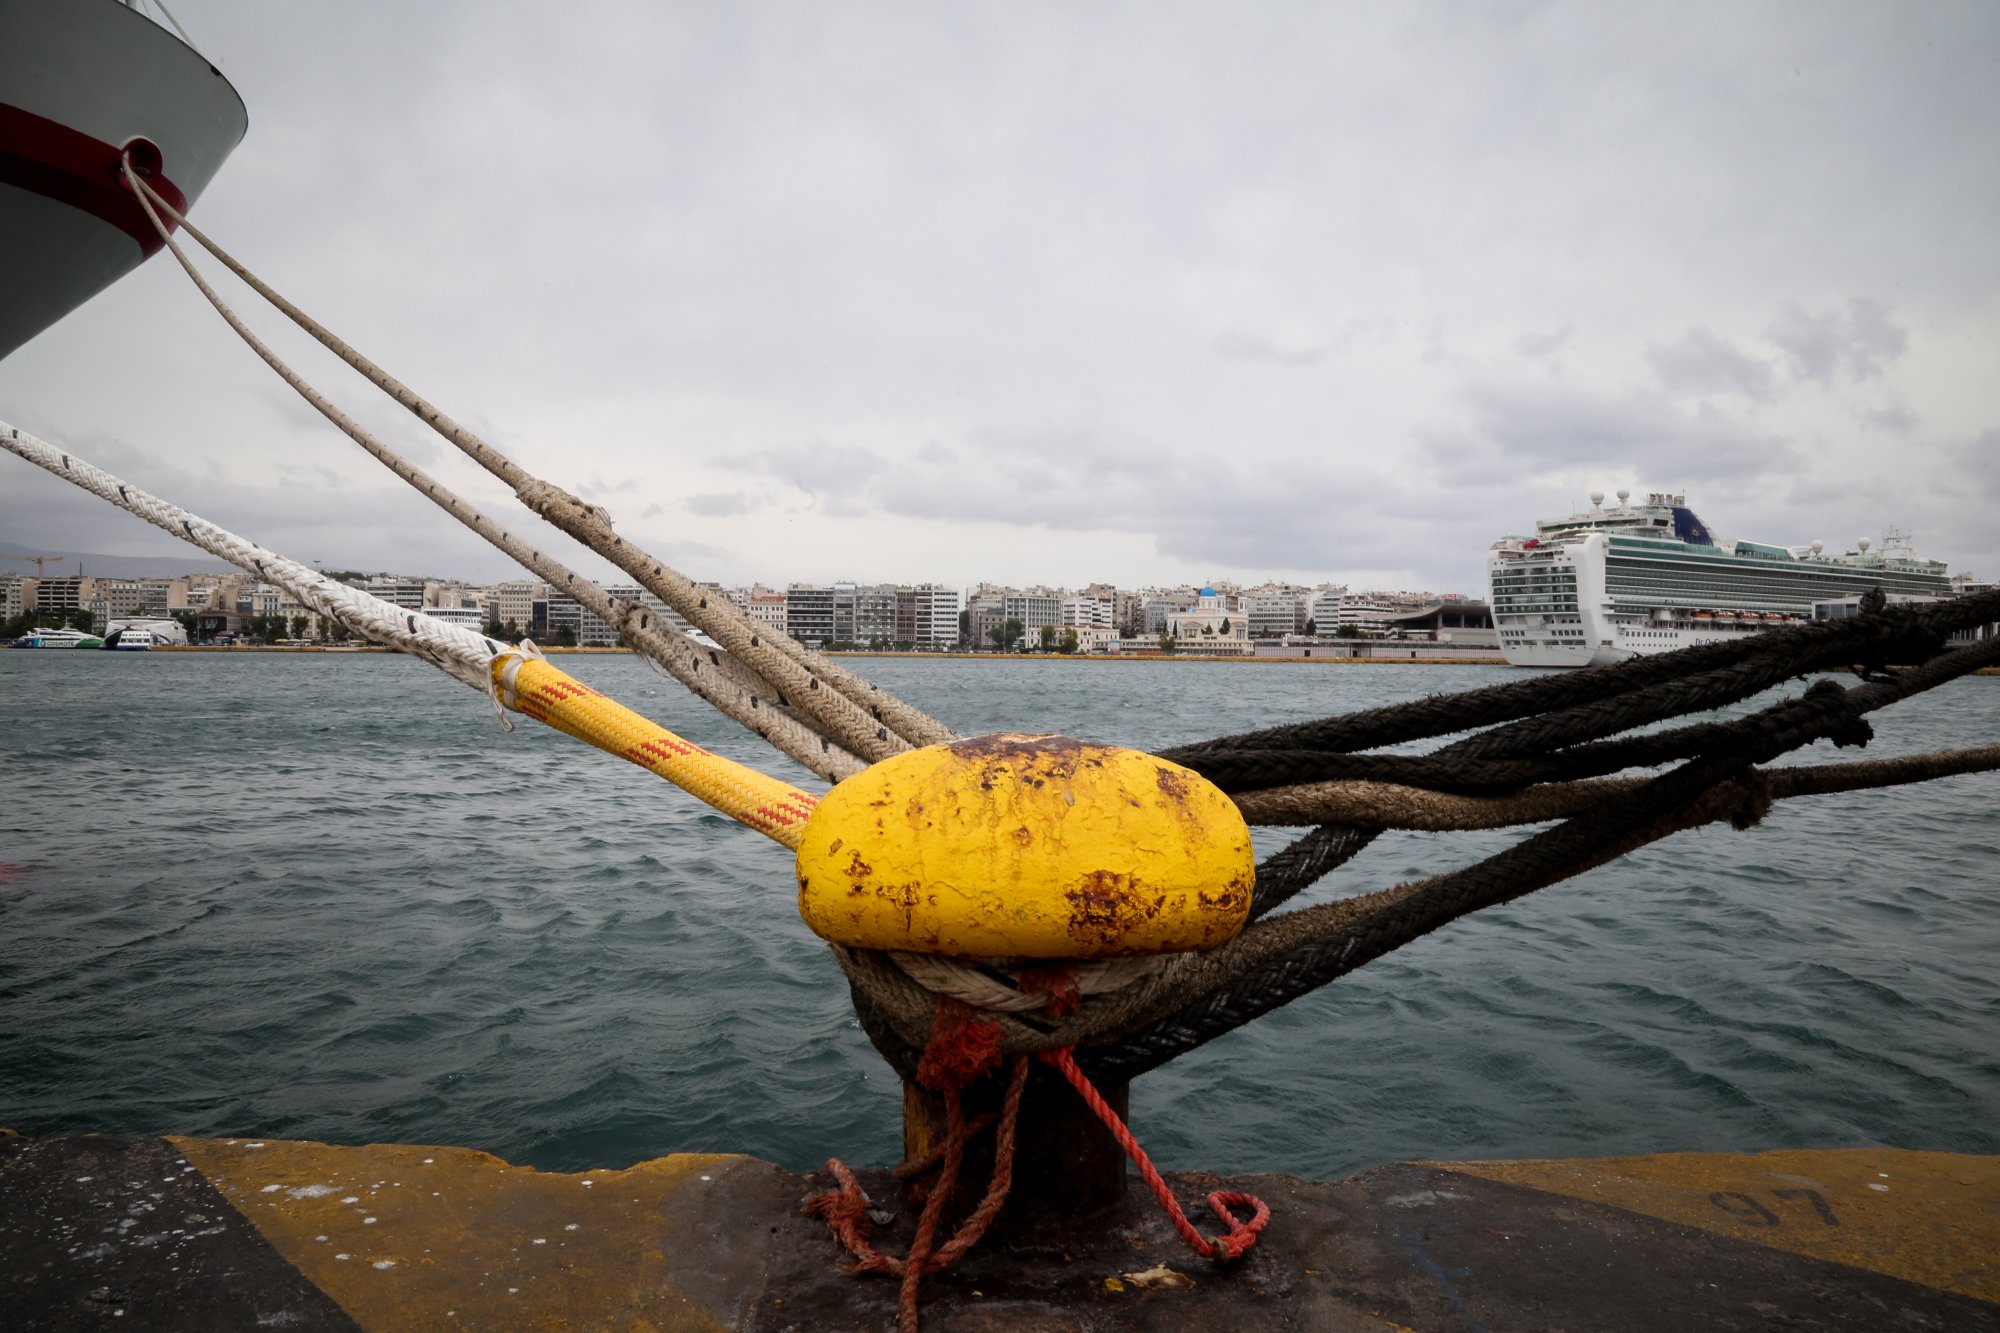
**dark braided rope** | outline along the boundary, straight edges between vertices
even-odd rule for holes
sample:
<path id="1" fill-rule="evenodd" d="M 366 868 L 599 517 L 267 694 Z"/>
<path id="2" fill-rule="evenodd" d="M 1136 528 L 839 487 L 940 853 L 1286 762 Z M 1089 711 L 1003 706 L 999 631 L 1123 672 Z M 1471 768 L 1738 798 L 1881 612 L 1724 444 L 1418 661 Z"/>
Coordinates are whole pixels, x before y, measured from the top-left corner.
<path id="1" fill-rule="evenodd" d="M 1729 744 L 1732 735 L 1759 727 L 1758 715 L 1730 722 L 1708 722 L 1611 741 L 1600 741 L 1536 757 L 1461 760 L 1444 752 L 1422 756 L 1324 753 L 1315 751 L 1254 751 L 1214 756 L 1203 761 L 1203 775 L 1225 792 L 1244 792 L 1323 781 L 1377 781 L 1466 795 L 1501 795 L 1532 784 L 1598 777 L 1628 769 L 1675 762 Z M 1864 721 L 1831 738 L 1841 745 L 1864 744 L 1873 735 Z"/>
<path id="2" fill-rule="evenodd" d="M 1093 1075 L 1129 1079 L 1260 1016 L 1468 913 L 1522 896 L 1680 828 L 1678 817 L 1720 786 L 1744 775 L 1750 767 L 1812 741 L 1864 726 L 1862 715 L 2000 660 L 2000 638 L 1946 654 L 1891 679 L 1847 689 L 1828 679 L 1816 683 L 1802 700 L 1787 700 L 1759 714 L 1760 727 L 1740 733 L 1728 751 L 1698 756 L 1679 768 L 1465 869 L 1437 877 L 1337 930 L 1310 931 L 1311 910 L 1268 922 L 1263 928 L 1282 950 L 1193 999 L 1189 1004 L 1114 1044 L 1081 1053 Z M 1756 822 L 1760 809 L 1734 815 L 1740 826 Z M 1296 940 L 1286 938 L 1285 923 L 1295 921 Z"/>
<path id="3" fill-rule="evenodd" d="M 1603 700 L 1496 727 L 1447 746 L 1438 753 L 1467 758 L 1494 758 L 1541 754 L 1658 721 L 1728 706 L 1796 676 L 1806 655 L 1795 652 L 1756 658 L 1661 683 L 1641 694 Z M 1873 666 L 1922 662 L 1944 648 L 1944 637 L 1909 610 L 1898 608 L 1868 622 L 1874 633 L 1860 645 L 1847 640 L 1821 647 L 1811 655 L 1809 669 L 1864 661 Z"/>
<path id="4" fill-rule="evenodd" d="M 1256 921 L 1355 856 L 1378 836 L 1381 830 L 1333 824 L 1316 827 L 1258 865 L 1248 920 Z"/>
<path id="5" fill-rule="evenodd" d="M 1747 694 L 1815 669 L 1867 662 L 1883 652 L 1884 622 L 1876 614 L 1779 630 L 1762 631 L 1735 642 L 1706 645 L 1607 665 L 1230 736 L 1162 751 L 1161 756 L 1200 770 L 1204 756 L 1224 751 L 1279 750 L 1359 751 L 1553 713 L 1616 698 L 1751 661 L 1764 663 L 1757 676 L 1766 680 Z M 1937 637 L 2000 619 L 2000 590 L 1895 614 Z"/>

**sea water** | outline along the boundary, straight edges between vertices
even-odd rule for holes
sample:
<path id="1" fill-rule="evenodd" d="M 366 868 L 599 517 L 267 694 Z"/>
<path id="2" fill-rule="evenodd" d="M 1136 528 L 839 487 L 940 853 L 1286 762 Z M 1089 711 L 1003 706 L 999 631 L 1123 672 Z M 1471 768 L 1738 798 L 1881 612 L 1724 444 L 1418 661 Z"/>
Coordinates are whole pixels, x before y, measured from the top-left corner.
<path id="1" fill-rule="evenodd" d="M 0 1124 L 27 1133 L 178 1133 L 468 1145 L 547 1169 L 614 1167 L 675 1150 L 747 1151 L 800 1170 L 831 1156 L 885 1164 L 900 1150 L 898 1082 L 857 1028 L 840 972 L 797 917 L 788 854 L 644 772 L 529 722 L 503 732 L 485 700 L 407 656 L 10 652 L 0 657 Z M 1759 829 L 1690 831 L 1511 905 L 1456 923 L 1134 1083 L 1131 1108 L 1140 1136 L 1166 1166 L 1331 1177 L 1392 1160 L 1882 1144 L 1991 1154 L 2000 1145 L 2000 774 L 1781 803 Z M 1047 730 L 1150 748 L 1519 678 L 1507 669 L 1412 665 L 862 659 L 851 664 L 964 733 Z M 706 746 L 804 782 L 803 775 L 630 656 L 572 656 L 564 669 Z M 1871 757 L 2000 740 L 2000 679 L 1967 679 L 1879 714 Z M 1387 834 L 1305 900 L 1360 892 L 1470 862 L 1523 834 Z M 1857 757 L 1820 744 L 1796 762 Z"/>

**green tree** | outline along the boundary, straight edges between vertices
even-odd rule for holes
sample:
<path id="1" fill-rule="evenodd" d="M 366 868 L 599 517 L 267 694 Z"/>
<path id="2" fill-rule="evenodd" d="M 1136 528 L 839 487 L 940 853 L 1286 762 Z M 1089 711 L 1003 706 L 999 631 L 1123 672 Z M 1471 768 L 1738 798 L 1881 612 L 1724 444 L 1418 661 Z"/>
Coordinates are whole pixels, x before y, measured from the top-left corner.
<path id="1" fill-rule="evenodd" d="M 1062 631 L 1060 640 L 1057 646 L 1057 651 L 1062 654 L 1073 654 L 1077 652 L 1081 643 L 1076 630 L 1072 628 L 1067 628 Z"/>
<path id="2" fill-rule="evenodd" d="M 1219 629 L 1219 634 L 1225 637 L 1229 636 L 1231 629 L 1231 623 L 1229 619 L 1225 617 L 1221 622 Z"/>
<path id="3" fill-rule="evenodd" d="M 962 609 L 958 614 L 958 640 L 960 644 L 972 645 L 971 618 L 969 609 Z"/>
<path id="4" fill-rule="evenodd" d="M 1363 637 L 1362 632 L 1358 625 L 1350 623 L 1341 625 L 1336 629 L 1334 638 L 1353 640 Z"/>
<path id="5" fill-rule="evenodd" d="M 1308 618 L 1305 624 L 1303 632 L 1309 636 L 1313 636 L 1317 634 L 1316 620 Z"/>
<path id="6" fill-rule="evenodd" d="M 1177 641 L 1174 635 L 1168 631 L 1163 631 L 1159 638 L 1160 652 L 1170 654 L 1176 651 Z"/>
<path id="7" fill-rule="evenodd" d="M 67 616 L 67 627 L 75 629 L 88 633 L 95 633 L 95 616 L 87 609 L 79 608 L 69 612 Z"/>
<path id="8" fill-rule="evenodd" d="M 516 620 L 510 618 L 504 625 L 502 634 L 498 636 L 509 642 L 517 642 L 523 636 Z"/>
<path id="9" fill-rule="evenodd" d="M 1039 628 L 1040 649 L 1044 652 L 1054 652 L 1057 636 L 1055 626 L 1045 625 Z"/>
<path id="10" fill-rule="evenodd" d="M 577 636 L 575 630 L 571 626 L 565 625 L 555 630 L 552 640 L 553 646 L 575 647 L 577 643 Z"/>
<path id="11" fill-rule="evenodd" d="M 296 640 L 303 640 L 307 638 L 310 620 L 306 614 L 299 614 L 290 617 L 290 637 Z"/>

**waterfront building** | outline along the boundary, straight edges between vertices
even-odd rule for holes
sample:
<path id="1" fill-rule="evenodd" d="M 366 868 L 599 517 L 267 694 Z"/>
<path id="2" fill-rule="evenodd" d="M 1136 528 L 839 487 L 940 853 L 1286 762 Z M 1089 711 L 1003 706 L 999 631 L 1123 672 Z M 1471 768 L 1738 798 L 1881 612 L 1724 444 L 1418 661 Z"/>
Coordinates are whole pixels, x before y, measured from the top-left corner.
<path id="1" fill-rule="evenodd" d="M 27 609 L 61 614 L 84 609 L 85 602 L 95 599 L 94 580 L 80 575 L 31 579 L 26 581 L 32 600 Z"/>
<path id="2" fill-rule="evenodd" d="M 1195 653 L 1247 654 L 1254 650 L 1247 632 L 1242 611 L 1229 607 L 1227 596 L 1211 585 L 1200 588 L 1192 609 L 1171 613 L 1167 618 L 1167 632 L 1173 636 L 1177 651 Z"/>
<path id="3" fill-rule="evenodd" d="M 834 641 L 836 589 L 831 585 L 792 583 L 787 589 L 785 602 L 786 630 L 790 636 L 809 647 L 822 648 Z"/>
<path id="4" fill-rule="evenodd" d="M 775 633 L 787 633 L 786 613 L 787 609 L 787 594 L 764 589 L 760 585 L 750 591 L 744 607 L 752 622 Z"/>
<path id="5" fill-rule="evenodd" d="M 1168 631 L 1169 619 L 1172 615 L 1194 609 L 1199 596 L 1194 590 L 1184 588 L 1170 591 L 1160 592 L 1149 598 L 1143 604 L 1143 632 L 1155 635 Z"/>
<path id="6" fill-rule="evenodd" d="M 1246 633 L 1250 638 L 1280 638 L 1302 628 L 1298 590 L 1286 586 L 1251 591 L 1243 595 L 1241 602 L 1242 614 L 1247 626 Z"/>
<path id="7" fill-rule="evenodd" d="M 837 623 L 835 641 L 873 647 L 889 647 L 897 641 L 898 608 L 898 589 L 896 584 L 885 583 L 874 585 L 858 585 L 853 588 L 853 621 L 851 631 L 843 635 Z"/>
<path id="8" fill-rule="evenodd" d="M 897 587 L 895 642 L 926 651 L 949 647 L 957 642 L 959 634 L 960 595 L 957 589 L 929 583 Z"/>
<path id="9" fill-rule="evenodd" d="M 26 578 L 18 575 L 0 575 L 0 621 L 11 620 L 23 614 L 26 609 L 25 588 Z"/>
<path id="10" fill-rule="evenodd" d="M 1101 595 L 1087 591 L 1085 593 L 1064 597 L 1061 602 L 1060 623 L 1063 627 L 1078 629 L 1116 629 L 1116 595 Z"/>
<path id="11" fill-rule="evenodd" d="M 368 592 L 405 610 L 423 610 L 427 602 L 428 584 L 423 580 L 378 574 L 370 577 L 360 585 Z"/>
<path id="12" fill-rule="evenodd" d="M 516 581 L 497 584 L 489 590 L 484 604 L 489 622 L 505 626 L 513 623 L 523 635 L 531 633 L 537 619 L 536 604 L 538 600 L 545 602 L 547 593 L 545 584 L 531 581 Z"/>
<path id="13" fill-rule="evenodd" d="M 1019 621 L 1028 635 L 1034 635 L 1042 626 L 1059 627 L 1062 622 L 1062 598 L 1046 590 L 1011 594 L 1003 598 L 1004 619 Z"/>
<path id="14" fill-rule="evenodd" d="M 993 636 L 1006 625 L 1005 590 L 996 589 L 989 585 L 982 585 L 966 602 L 967 641 L 970 647 L 984 651 L 998 647 Z"/>

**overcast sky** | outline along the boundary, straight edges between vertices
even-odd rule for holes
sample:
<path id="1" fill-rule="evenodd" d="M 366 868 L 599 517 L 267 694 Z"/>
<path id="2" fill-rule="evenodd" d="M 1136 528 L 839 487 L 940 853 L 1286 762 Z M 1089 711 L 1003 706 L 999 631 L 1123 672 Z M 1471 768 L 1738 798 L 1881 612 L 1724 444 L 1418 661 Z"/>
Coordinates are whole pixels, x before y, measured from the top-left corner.
<path id="1" fill-rule="evenodd" d="M 531 469 L 608 506 L 623 529 L 699 578 L 1148 583 L 1272 577 L 1481 592 L 1486 546 L 1603 488 L 1680 489 L 1720 536 L 1840 545 L 1898 524 L 1953 568 L 2000 576 L 2000 4 L 1288 4 L 412 3 L 175 0 L 175 14 L 246 99 L 251 130 L 191 216 L 271 282 Z M 0 364 L 0 416 L 291 556 L 333 566 L 498 578 L 514 571 L 326 425 L 253 359 L 163 255 Z M 172 551 L 172 540 L 13 459 L 0 459 L 0 538 L 58 551 Z M 524 532 L 537 521 L 384 398 L 261 309 L 254 321 L 366 421 Z"/>

